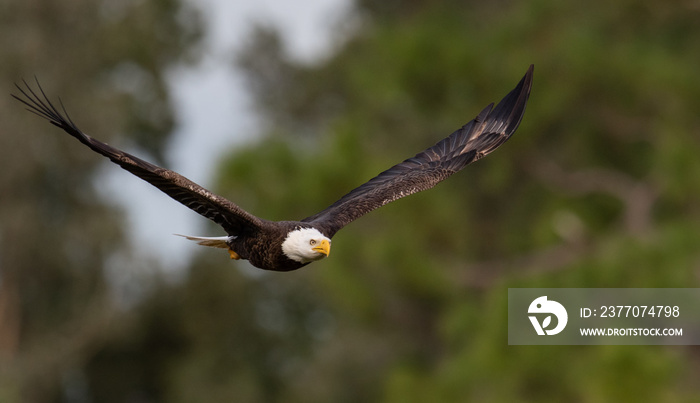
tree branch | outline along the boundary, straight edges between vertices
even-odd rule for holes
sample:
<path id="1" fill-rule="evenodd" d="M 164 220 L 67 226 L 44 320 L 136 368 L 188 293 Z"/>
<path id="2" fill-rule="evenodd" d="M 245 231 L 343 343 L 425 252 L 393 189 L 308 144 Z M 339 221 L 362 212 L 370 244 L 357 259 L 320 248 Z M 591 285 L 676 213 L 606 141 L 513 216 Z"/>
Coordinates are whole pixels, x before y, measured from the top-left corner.
<path id="1" fill-rule="evenodd" d="M 564 171 L 560 166 L 548 159 L 543 158 L 533 161 L 527 168 L 540 180 L 551 187 L 561 190 L 574 195 L 583 195 L 593 193 L 603 193 L 608 194 L 620 200 L 625 205 L 622 221 L 623 230 L 636 234 L 646 234 L 652 229 L 652 208 L 658 198 L 659 193 L 655 186 L 647 182 L 637 180 L 621 172 L 600 168 L 592 168 L 571 172 Z"/>

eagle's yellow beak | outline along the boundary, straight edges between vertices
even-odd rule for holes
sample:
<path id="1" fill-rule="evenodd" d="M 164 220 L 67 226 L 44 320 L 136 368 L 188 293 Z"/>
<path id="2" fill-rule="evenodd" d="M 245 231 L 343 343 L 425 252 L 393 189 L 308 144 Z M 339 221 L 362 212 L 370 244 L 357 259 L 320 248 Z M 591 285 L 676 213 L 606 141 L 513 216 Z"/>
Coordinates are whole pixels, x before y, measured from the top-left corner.
<path id="1" fill-rule="evenodd" d="M 328 256 L 330 252 L 330 246 L 331 246 L 329 241 L 324 239 L 320 243 L 320 244 L 311 249 L 322 254 L 325 256 Z"/>

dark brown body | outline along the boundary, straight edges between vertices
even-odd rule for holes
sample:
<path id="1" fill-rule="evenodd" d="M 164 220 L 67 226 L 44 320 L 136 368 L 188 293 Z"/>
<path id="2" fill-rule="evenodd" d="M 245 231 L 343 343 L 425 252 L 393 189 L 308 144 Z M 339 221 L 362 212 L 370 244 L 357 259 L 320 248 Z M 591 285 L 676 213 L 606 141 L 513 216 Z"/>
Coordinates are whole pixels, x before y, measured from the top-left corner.
<path id="1" fill-rule="evenodd" d="M 318 228 L 307 223 L 296 221 L 263 221 L 259 230 L 249 233 L 243 234 L 233 237 L 228 243 L 229 247 L 243 259 L 247 260 L 253 265 L 262 269 L 276 271 L 292 271 L 300 268 L 310 263 L 301 263 L 290 259 L 282 252 L 282 245 L 288 235 L 288 233 L 301 228 L 315 228 L 326 236 L 329 236 L 325 232 Z"/>

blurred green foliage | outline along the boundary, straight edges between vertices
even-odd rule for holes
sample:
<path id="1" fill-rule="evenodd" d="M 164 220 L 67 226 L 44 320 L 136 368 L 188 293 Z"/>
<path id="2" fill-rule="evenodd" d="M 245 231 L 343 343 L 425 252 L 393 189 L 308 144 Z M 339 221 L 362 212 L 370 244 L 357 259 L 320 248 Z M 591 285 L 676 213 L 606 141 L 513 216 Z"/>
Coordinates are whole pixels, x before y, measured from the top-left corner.
<path id="1" fill-rule="evenodd" d="M 31 82 L 35 75 L 52 99 L 59 93 L 70 111 L 79 111 L 81 127 L 107 141 L 128 135 L 133 142 L 157 157 L 174 125 L 164 75 L 168 67 L 192 59 L 199 35 L 198 14 L 177 0 L 139 1 L 102 1 L 78 0 L 46 1 L 0 0 L 0 106 L 2 121 L 0 132 L 0 342 L 0 402 L 43 402 L 72 400 L 81 389 L 82 367 L 122 320 L 108 276 L 121 257 L 129 255 L 123 233 L 123 216 L 100 196 L 95 188 L 95 168 L 101 161 L 68 141 L 43 120 L 30 115 L 9 94 L 18 92 L 12 83 Z M 124 275 L 135 268 L 118 267 Z"/>
<path id="2" fill-rule="evenodd" d="M 255 213 L 272 218 L 301 218 L 320 209 L 385 168 L 439 140 L 511 89 L 531 62 L 535 64 L 535 85 L 522 127 L 504 148 L 430 191 L 390 205 L 347 227 L 335 237 L 333 257 L 314 265 L 316 288 L 335 318 L 335 338 L 308 359 L 309 372 L 333 349 L 337 365 L 354 374 L 373 373 L 361 389 L 342 387 L 354 377 L 315 372 L 314 381 L 338 385 L 306 401 L 639 401 L 696 400 L 694 347 L 507 347 L 506 302 L 507 287 L 696 287 L 700 259 L 698 221 L 700 119 L 695 107 L 700 99 L 698 12 L 686 4 L 639 4 L 635 2 L 568 3 L 541 1 L 487 4 L 396 2 L 396 8 L 367 1 L 359 7 L 366 21 L 334 56 L 316 65 L 294 65 L 287 61 L 273 32 L 259 32 L 257 41 L 240 59 L 247 68 L 262 111 L 270 123 L 268 138 L 260 144 L 233 154 L 220 171 L 220 189 Z M 360 332 L 367 349 L 338 345 L 347 331 Z M 287 281 L 271 275 L 262 281 Z"/>
<path id="3" fill-rule="evenodd" d="M 215 190 L 254 214 L 269 219 L 298 219 L 313 214 L 384 169 L 439 141 L 511 90 L 531 63 L 535 64 L 534 86 L 523 123 L 513 138 L 497 152 L 432 189 L 391 204 L 346 227 L 335 237 L 331 257 L 294 273 L 254 272 L 243 262 L 234 270 L 223 255 L 207 250 L 196 259 L 186 279 L 177 284 L 157 283 L 150 294 L 92 341 L 94 346 L 67 370 L 60 368 L 53 375 L 64 383 L 48 401 L 70 401 L 66 390 L 83 382 L 82 396 L 99 402 L 148 401 L 422 402 L 511 401 L 698 401 L 698 349 L 693 346 L 507 346 L 507 287 L 697 287 L 700 264 L 700 159 L 700 79 L 696 72 L 700 62 L 700 10 L 689 2 L 594 1 L 582 3 L 539 0 L 528 2 L 387 1 L 357 0 L 355 15 L 338 28 L 347 35 L 332 55 L 312 65 L 291 61 L 276 31 L 260 28 L 237 63 L 245 71 L 267 128 L 260 142 L 233 151 L 221 164 Z"/>

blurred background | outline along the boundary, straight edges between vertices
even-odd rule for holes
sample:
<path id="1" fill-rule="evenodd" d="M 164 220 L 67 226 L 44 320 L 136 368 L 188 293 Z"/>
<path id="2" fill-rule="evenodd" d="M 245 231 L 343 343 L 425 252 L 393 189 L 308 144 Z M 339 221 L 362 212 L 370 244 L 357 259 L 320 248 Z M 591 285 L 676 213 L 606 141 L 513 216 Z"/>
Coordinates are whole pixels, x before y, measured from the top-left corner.
<path id="1" fill-rule="evenodd" d="M 374 0 L 312 1 L 290 7 L 266 1 L 106 0 L 0 0 L 0 209 L 0 402 L 283 402 L 646 401 L 700 401 L 700 350 L 693 346 L 507 346 L 507 288 L 512 287 L 699 287 L 700 278 L 700 2 L 692 0 L 655 2 L 591 0 L 587 2 Z M 515 136 L 497 152 L 431 190 L 388 205 L 347 227 L 334 238 L 333 256 L 293 273 L 262 272 L 219 251 L 201 248 L 170 234 L 220 235 L 222 230 L 96 155 L 10 99 L 13 83 L 36 76 L 52 99 L 60 96 L 78 126 L 98 138 L 174 169 L 266 219 L 300 219 L 318 211 L 370 177 L 442 139 L 513 88 L 531 63 L 535 65 L 534 85 L 525 117 Z"/>

